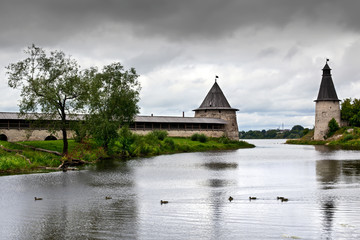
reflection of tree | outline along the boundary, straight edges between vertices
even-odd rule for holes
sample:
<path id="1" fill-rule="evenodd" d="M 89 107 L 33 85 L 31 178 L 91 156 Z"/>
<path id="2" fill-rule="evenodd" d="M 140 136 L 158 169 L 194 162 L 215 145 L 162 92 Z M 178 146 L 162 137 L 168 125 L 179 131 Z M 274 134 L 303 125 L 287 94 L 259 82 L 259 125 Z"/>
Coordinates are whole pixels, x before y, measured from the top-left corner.
<path id="1" fill-rule="evenodd" d="M 360 173 L 360 160 L 356 160 L 354 161 L 344 161 L 342 165 L 342 173 L 346 176 L 355 176 L 359 177 L 356 179 L 359 179 Z M 351 182 L 357 182 L 359 181 L 354 178 L 349 178 L 348 180 Z"/>
<path id="2" fill-rule="evenodd" d="M 314 146 L 316 151 L 323 155 L 328 155 L 333 152 L 337 150 L 333 147 L 331 147 L 324 145 L 316 145 Z"/>
<path id="3" fill-rule="evenodd" d="M 341 173 L 341 162 L 334 160 L 322 160 L 316 162 L 316 172 L 318 180 L 323 186 L 324 189 L 329 184 L 337 182 Z"/>

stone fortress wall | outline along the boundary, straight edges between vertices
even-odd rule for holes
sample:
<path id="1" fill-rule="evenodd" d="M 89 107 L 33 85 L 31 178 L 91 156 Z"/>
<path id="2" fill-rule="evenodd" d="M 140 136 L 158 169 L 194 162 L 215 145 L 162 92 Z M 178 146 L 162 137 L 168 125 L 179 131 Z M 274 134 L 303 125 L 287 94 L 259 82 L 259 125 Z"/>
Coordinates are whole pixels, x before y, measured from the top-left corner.
<path id="1" fill-rule="evenodd" d="M 341 114 L 339 101 L 320 101 L 316 103 L 315 116 L 314 140 L 324 140 L 328 132 L 328 125 L 329 121 L 333 118 L 336 120 L 339 125 L 341 125 Z"/>
<path id="2" fill-rule="evenodd" d="M 224 120 L 228 122 L 225 126 L 225 131 L 222 133 L 230 139 L 234 140 L 238 140 L 239 138 L 238 123 L 237 125 L 236 112 L 233 110 L 199 110 L 195 112 L 195 117 L 214 118 L 219 118 Z"/>

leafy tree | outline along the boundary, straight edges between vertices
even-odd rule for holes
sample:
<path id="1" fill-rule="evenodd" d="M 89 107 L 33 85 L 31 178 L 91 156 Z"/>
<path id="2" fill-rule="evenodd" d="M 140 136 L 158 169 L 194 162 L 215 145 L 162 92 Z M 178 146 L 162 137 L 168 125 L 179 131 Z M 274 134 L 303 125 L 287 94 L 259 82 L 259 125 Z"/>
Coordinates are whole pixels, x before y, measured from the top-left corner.
<path id="1" fill-rule="evenodd" d="M 102 72 L 98 73 L 96 69 L 89 70 L 87 73 L 87 77 L 90 81 L 90 90 L 88 102 L 89 112 L 87 119 L 87 123 L 89 127 L 89 131 L 93 138 L 107 150 L 109 146 L 118 136 L 118 130 L 121 125 L 129 125 L 134 119 L 139 110 L 138 104 L 139 98 L 140 84 L 138 81 L 138 76 L 134 68 L 125 71 L 123 66 L 119 63 L 114 63 L 104 67 Z"/>
<path id="2" fill-rule="evenodd" d="M 273 129 L 274 130 L 270 130 L 266 131 L 266 132 L 264 136 L 266 139 L 271 139 L 276 138 L 277 134 L 278 131 Z"/>
<path id="3" fill-rule="evenodd" d="M 80 110 L 84 108 L 84 101 L 87 97 L 86 86 L 86 82 L 81 76 L 77 62 L 71 58 L 66 56 L 64 52 L 60 51 L 52 51 L 48 54 L 41 48 L 33 45 L 23 52 L 29 56 L 23 60 L 16 63 L 12 63 L 7 66 L 8 84 L 12 88 L 17 89 L 21 89 L 21 98 L 19 106 L 21 114 L 34 113 L 40 110 L 42 114 L 36 114 L 37 119 L 41 119 L 50 120 L 58 119 L 61 121 L 54 121 L 54 125 L 51 126 L 52 130 L 61 130 L 63 137 L 63 154 L 67 154 L 68 150 L 67 131 L 70 128 L 67 122 L 70 116 Z"/>
<path id="4" fill-rule="evenodd" d="M 329 121 L 328 126 L 329 129 L 328 133 L 328 137 L 332 136 L 336 131 L 340 129 L 339 125 L 335 119 L 333 118 Z"/>
<path id="5" fill-rule="evenodd" d="M 352 99 L 350 98 L 346 98 L 348 99 L 344 99 L 341 104 L 341 119 L 346 121 L 350 121 L 351 118 L 354 114 L 353 110 Z"/>
<path id="6" fill-rule="evenodd" d="M 310 129 L 309 128 L 305 128 L 302 133 L 302 137 L 303 136 L 309 133 Z"/>
<path id="7" fill-rule="evenodd" d="M 294 132 L 299 132 L 304 130 L 304 127 L 300 125 L 296 125 L 292 127 L 291 131 Z"/>
<path id="8" fill-rule="evenodd" d="M 352 100 L 351 98 L 347 98 L 346 100 L 345 98 L 341 104 L 341 119 L 346 121 L 348 122 L 350 126 L 355 126 L 360 127 L 360 99 L 356 99 Z"/>

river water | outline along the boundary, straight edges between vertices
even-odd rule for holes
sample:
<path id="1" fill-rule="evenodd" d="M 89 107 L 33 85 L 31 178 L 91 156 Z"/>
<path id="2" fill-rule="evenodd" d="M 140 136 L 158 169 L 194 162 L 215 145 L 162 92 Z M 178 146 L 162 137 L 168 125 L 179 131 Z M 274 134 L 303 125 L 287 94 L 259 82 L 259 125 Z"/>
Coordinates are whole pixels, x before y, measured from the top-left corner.
<path id="1" fill-rule="evenodd" d="M 360 239 L 360 151 L 330 150 L 323 146 L 316 147 L 312 146 L 285 145 L 283 140 L 248 140 L 258 146 L 253 149 L 244 149 L 233 151 L 178 154 L 131 160 L 126 162 L 117 161 L 100 163 L 77 172 L 60 172 L 40 174 L 0 176 L 0 239 L 7 239 Z M 277 200 L 277 196 L 283 196 L 289 199 L 288 203 Z M 35 201 L 33 197 L 43 197 L 42 201 Z M 254 196 L 258 199 L 250 201 L 248 196 Z M 165 200 L 169 203 L 160 205 L 160 200 Z M 234 198 L 233 202 L 228 201 L 229 196 Z M 106 201 L 105 196 L 113 197 Z"/>

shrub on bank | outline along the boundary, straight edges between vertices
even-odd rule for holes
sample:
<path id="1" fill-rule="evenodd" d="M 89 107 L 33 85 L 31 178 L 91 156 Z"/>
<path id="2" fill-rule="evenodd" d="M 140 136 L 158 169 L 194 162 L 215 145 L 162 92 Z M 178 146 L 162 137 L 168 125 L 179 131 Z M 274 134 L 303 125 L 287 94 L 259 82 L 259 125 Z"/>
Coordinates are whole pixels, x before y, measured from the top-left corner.
<path id="1" fill-rule="evenodd" d="M 166 147 L 167 147 L 172 150 L 176 149 L 175 148 L 175 144 L 174 140 L 170 138 L 166 138 L 164 142 L 165 146 Z"/>
<path id="2" fill-rule="evenodd" d="M 194 134 L 190 137 L 192 141 L 198 141 L 204 143 L 208 141 L 208 137 L 204 134 L 200 134 L 196 133 Z"/>
<path id="3" fill-rule="evenodd" d="M 168 136 L 168 132 L 164 130 L 155 130 L 151 133 L 155 135 L 157 139 L 162 141 Z"/>

